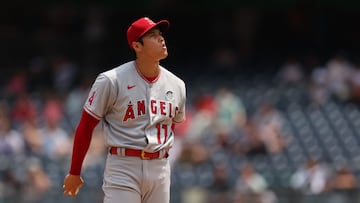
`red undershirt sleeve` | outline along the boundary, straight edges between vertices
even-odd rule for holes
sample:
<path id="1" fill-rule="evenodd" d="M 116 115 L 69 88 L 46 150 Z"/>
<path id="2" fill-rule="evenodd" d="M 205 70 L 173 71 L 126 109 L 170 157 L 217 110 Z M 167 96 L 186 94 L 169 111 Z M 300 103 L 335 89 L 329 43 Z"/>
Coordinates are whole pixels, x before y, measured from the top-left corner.
<path id="1" fill-rule="evenodd" d="M 90 145 L 93 131 L 96 126 L 99 122 L 99 120 L 98 120 L 83 110 L 81 118 L 75 132 L 73 147 L 71 165 L 69 173 L 73 175 L 80 175 L 83 162 Z"/>

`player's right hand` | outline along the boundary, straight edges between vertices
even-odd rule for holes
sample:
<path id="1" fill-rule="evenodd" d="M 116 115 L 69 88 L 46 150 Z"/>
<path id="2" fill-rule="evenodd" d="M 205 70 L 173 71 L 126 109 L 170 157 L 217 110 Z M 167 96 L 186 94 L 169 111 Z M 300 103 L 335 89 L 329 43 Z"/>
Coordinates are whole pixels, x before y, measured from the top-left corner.
<path id="1" fill-rule="evenodd" d="M 80 175 L 73 175 L 69 174 L 65 177 L 63 187 L 64 191 L 64 195 L 76 196 L 79 191 L 79 189 L 83 186 L 84 182 Z"/>

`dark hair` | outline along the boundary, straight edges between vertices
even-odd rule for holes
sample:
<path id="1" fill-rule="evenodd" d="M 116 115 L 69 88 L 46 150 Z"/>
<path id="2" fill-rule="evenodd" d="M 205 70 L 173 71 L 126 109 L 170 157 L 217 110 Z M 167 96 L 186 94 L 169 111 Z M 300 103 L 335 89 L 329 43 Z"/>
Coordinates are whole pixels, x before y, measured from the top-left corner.
<path id="1" fill-rule="evenodd" d="M 137 40 L 135 41 L 138 42 L 142 44 L 143 45 L 144 45 L 142 37 L 141 37 Z M 131 49 L 135 57 L 136 57 L 136 53 L 134 49 Z"/>
<path id="2" fill-rule="evenodd" d="M 136 41 L 142 44 L 143 45 L 144 45 L 142 37 L 141 37 Z"/>

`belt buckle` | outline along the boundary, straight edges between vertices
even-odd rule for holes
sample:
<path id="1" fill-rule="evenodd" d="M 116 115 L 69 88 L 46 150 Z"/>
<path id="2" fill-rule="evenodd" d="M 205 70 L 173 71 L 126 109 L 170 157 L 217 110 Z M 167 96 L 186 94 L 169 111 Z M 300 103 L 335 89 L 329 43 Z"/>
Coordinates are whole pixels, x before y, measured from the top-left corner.
<path id="1" fill-rule="evenodd" d="M 148 160 L 151 158 L 149 157 L 145 157 L 145 151 L 143 150 L 142 149 L 140 158 L 143 160 Z"/>

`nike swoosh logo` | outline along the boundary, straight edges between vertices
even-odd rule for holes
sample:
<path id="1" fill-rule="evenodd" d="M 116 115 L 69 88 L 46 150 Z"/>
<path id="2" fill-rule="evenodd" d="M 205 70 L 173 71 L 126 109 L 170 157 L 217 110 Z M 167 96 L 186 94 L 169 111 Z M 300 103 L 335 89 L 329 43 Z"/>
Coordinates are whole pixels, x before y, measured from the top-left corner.
<path id="1" fill-rule="evenodd" d="M 134 88 L 136 85 L 131 85 L 133 86 L 128 85 L 127 88 L 130 89 Z"/>

